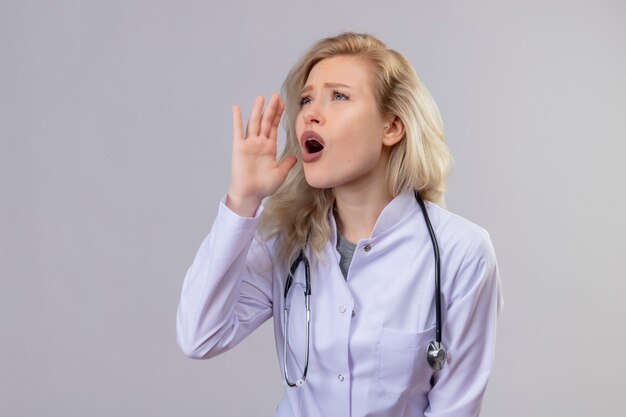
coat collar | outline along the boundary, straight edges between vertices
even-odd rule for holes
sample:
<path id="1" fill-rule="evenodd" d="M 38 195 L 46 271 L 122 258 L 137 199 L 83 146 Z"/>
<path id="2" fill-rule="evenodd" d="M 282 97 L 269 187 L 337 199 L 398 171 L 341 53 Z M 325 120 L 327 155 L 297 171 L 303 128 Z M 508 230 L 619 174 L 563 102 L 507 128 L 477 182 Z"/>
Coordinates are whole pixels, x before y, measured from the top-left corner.
<path id="1" fill-rule="evenodd" d="M 378 218 L 373 229 L 370 239 L 374 239 L 400 222 L 408 215 L 418 208 L 418 205 L 413 192 L 405 192 L 398 195 L 385 206 Z M 331 228 L 331 232 L 330 241 L 335 248 L 337 244 L 337 227 L 332 208 L 329 216 L 329 220 Z M 428 207 L 429 202 L 425 203 Z"/>

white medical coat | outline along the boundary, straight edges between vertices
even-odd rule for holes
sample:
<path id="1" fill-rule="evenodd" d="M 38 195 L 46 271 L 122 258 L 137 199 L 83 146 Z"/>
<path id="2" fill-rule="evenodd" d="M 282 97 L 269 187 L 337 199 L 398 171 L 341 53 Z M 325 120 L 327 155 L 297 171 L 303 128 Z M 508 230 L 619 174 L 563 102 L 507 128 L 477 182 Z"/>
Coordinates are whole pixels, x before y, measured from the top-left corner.
<path id="1" fill-rule="evenodd" d="M 495 255 L 488 233 L 477 225 L 430 202 L 425 202 L 440 247 L 443 318 L 443 342 L 448 352 L 448 364 L 441 372 L 432 372 L 426 360 L 426 345 L 435 338 L 434 261 L 432 245 L 422 213 L 412 193 L 404 193 L 392 200 L 381 213 L 370 238 L 358 241 L 346 280 L 338 264 L 340 256 L 336 249 L 336 223 L 330 214 L 332 233 L 319 261 L 310 253 L 312 289 L 310 359 L 306 383 L 300 388 L 287 388 L 276 412 L 279 417 L 324 417 L 477 416 L 493 363 L 496 321 L 501 301 L 500 283 Z M 285 266 L 274 257 L 275 240 L 262 241 L 256 233 L 262 206 L 252 218 L 241 218 L 226 207 L 223 199 L 211 231 L 202 243 L 184 281 L 177 317 L 177 341 L 183 352 L 191 358 L 210 358 L 232 348 L 266 320 L 273 316 L 278 358 L 282 368 L 284 287 L 287 274 Z M 297 367 L 302 365 L 305 346 L 304 297 L 295 292 L 290 321 L 288 358 L 291 380 L 300 377 Z M 301 264 L 295 276 L 297 282 L 304 283 L 304 269 Z"/>

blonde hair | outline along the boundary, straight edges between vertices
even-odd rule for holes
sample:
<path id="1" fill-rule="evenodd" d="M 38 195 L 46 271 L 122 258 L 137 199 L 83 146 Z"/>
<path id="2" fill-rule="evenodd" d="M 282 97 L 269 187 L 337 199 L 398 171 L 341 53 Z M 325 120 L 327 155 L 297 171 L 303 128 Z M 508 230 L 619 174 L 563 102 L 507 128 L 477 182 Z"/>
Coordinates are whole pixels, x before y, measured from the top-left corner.
<path id="1" fill-rule="evenodd" d="M 295 155 L 299 160 L 280 189 L 266 201 L 259 230 L 269 237 L 277 236 L 277 257 L 287 265 L 307 241 L 318 257 L 329 238 L 331 229 L 328 217 L 334 201 L 334 189 L 317 189 L 309 186 L 305 179 L 299 142 L 295 132 L 295 121 L 300 109 L 299 102 L 301 91 L 313 67 L 324 59 L 336 56 L 358 56 L 371 65 L 371 82 L 381 115 L 396 115 L 404 125 L 404 137 L 391 149 L 386 174 L 388 191 L 394 197 L 405 191 L 419 191 L 422 198 L 444 206 L 443 195 L 446 190 L 446 181 L 451 169 L 452 157 L 443 140 L 443 129 L 440 113 L 428 90 L 422 85 L 410 63 L 399 53 L 386 47 L 384 43 L 370 35 L 348 32 L 318 41 L 296 64 L 290 71 L 283 84 L 282 91 L 286 106 L 285 125 L 287 140 L 282 156 Z"/>

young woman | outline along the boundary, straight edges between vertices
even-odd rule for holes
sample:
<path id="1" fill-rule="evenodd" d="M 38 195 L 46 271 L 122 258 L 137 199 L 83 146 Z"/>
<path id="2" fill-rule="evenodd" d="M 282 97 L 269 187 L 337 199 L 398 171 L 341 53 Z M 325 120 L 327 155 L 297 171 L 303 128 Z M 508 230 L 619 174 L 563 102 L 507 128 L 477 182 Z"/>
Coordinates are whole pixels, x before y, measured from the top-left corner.
<path id="1" fill-rule="evenodd" d="M 370 35 L 346 33 L 317 42 L 290 71 L 283 86 L 284 102 L 274 93 L 265 107 L 262 96 L 256 99 L 245 132 L 239 107 L 233 106 L 233 151 L 230 189 L 220 204 L 218 215 L 185 277 L 177 318 L 177 341 L 186 356 L 208 359 L 232 348 L 266 320 L 273 316 L 278 357 L 285 377 L 285 393 L 277 409 L 276 416 L 477 416 L 493 362 L 496 320 L 501 301 L 498 268 L 487 231 L 441 207 L 452 158 L 444 142 L 438 108 L 406 59 Z M 277 129 L 286 107 L 287 144 L 281 159 L 276 158 Z"/>

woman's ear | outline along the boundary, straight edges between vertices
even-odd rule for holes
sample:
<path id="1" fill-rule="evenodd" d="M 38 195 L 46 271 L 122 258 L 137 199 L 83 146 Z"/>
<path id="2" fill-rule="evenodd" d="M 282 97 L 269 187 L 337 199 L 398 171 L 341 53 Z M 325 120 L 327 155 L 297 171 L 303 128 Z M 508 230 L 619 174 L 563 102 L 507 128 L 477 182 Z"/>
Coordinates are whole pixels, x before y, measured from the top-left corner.
<path id="1" fill-rule="evenodd" d="M 384 125 L 383 141 L 383 145 L 390 147 L 394 145 L 400 141 L 404 137 L 405 131 L 403 123 L 397 115 L 392 118 L 387 119 Z"/>

